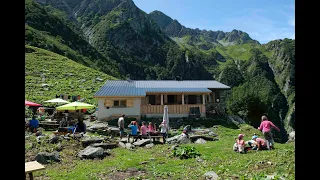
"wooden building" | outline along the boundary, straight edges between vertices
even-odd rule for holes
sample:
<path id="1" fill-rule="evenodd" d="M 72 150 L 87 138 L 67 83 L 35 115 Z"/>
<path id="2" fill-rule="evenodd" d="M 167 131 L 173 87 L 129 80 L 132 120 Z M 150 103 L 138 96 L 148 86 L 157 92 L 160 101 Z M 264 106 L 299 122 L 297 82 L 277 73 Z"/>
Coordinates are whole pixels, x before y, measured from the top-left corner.
<path id="1" fill-rule="evenodd" d="M 214 80 L 185 80 L 181 81 L 173 80 L 109 80 L 95 93 L 94 98 L 98 99 L 98 120 L 118 118 L 121 114 L 125 114 L 128 117 L 134 117 L 138 119 L 142 116 L 151 117 L 163 117 L 164 105 L 168 105 L 169 117 L 187 117 L 191 114 L 190 109 L 195 109 L 199 111 L 199 116 L 204 117 L 206 116 L 206 105 L 209 104 L 219 103 L 220 93 L 222 91 L 230 89 L 230 87 Z"/>

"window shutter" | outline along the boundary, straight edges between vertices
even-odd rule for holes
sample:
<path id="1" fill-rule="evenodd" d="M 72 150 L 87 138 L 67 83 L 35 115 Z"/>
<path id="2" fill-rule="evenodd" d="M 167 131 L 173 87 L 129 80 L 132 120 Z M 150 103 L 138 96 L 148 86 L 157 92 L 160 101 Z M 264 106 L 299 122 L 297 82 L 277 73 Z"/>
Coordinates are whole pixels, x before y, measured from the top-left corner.
<path id="1" fill-rule="evenodd" d="M 133 99 L 127 99 L 127 107 L 133 107 Z"/>
<path id="2" fill-rule="evenodd" d="M 111 100 L 106 99 L 104 104 L 106 108 L 107 107 L 112 107 L 113 105 L 113 101 Z"/>

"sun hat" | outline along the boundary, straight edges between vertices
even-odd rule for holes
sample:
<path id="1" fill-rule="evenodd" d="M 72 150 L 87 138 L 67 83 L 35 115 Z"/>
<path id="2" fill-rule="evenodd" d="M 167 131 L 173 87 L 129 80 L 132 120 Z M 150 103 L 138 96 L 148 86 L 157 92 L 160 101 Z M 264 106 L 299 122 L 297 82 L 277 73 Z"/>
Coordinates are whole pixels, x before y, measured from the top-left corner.
<path id="1" fill-rule="evenodd" d="M 238 136 L 238 140 L 239 139 L 244 137 L 244 134 L 239 134 Z"/>
<path id="2" fill-rule="evenodd" d="M 256 136 L 255 134 L 253 137 L 252 135 L 252 140 L 258 138 L 257 134 Z"/>

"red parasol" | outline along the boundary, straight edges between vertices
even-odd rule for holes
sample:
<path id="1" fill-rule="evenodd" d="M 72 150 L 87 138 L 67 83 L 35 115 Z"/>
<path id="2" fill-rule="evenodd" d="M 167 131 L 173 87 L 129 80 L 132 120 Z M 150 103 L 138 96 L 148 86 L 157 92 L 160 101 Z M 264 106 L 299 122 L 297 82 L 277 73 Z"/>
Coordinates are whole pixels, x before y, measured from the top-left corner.
<path id="1" fill-rule="evenodd" d="M 25 106 L 41 106 L 43 105 L 39 104 L 25 100 Z"/>

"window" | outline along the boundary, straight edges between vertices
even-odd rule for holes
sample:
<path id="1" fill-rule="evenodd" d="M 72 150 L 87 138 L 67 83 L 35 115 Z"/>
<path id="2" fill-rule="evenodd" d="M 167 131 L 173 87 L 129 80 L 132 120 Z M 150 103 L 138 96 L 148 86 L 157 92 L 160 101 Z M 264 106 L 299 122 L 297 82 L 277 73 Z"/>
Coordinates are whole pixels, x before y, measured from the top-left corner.
<path id="1" fill-rule="evenodd" d="M 177 101 L 177 95 L 169 95 L 167 96 L 168 100 L 167 99 L 168 103 L 166 104 L 178 104 Z"/>
<path id="2" fill-rule="evenodd" d="M 148 100 L 148 104 L 153 105 L 161 105 L 161 95 L 147 95 Z"/>
<path id="3" fill-rule="evenodd" d="M 188 104 L 201 104 L 202 102 L 202 95 L 188 95 Z"/>
<path id="4" fill-rule="evenodd" d="M 116 107 L 126 107 L 126 100 L 114 100 L 113 102 L 113 106 Z"/>
<path id="5" fill-rule="evenodd" d="M 196 95 L 188 95 L 188 104 L 197 104 L 197 99 Z"/>
<path id="6" fill-rule="evenodd" d="M 149 101 L 148 104 L 155 105 L 156 103 L 156 99 L 155 95 L 147 95 Z"/>

